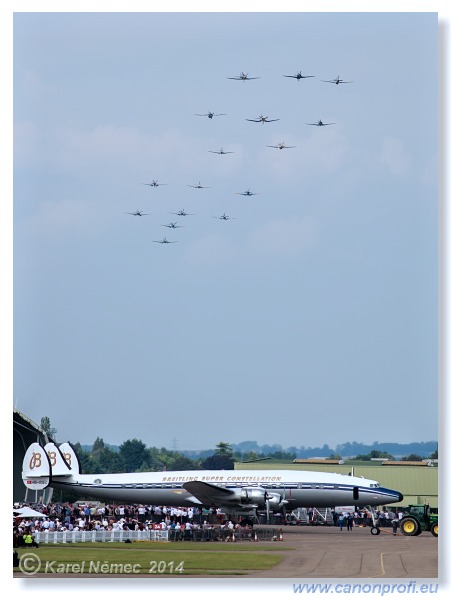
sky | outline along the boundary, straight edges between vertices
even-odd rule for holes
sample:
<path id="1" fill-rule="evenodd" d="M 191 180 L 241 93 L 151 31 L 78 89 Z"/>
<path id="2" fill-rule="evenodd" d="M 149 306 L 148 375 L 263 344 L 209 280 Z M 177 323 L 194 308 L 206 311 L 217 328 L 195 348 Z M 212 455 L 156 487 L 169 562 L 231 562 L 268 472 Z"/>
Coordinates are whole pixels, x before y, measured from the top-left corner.
<path id="1" fill-rule="evenodd" d="M 289 447 L 335 445 L 349 441 L 405 442 L 438 440 L 439 348 L 439 110 L 438 18 L 435 12 L 243 12 L 201 12 L 23 12 L 14 14 L 14 93 L 13 386 L 14 406 L 36 422 L 49 415 L 58 440 L 91 444 L 97 436 L 114 445 L 135 437 L 152 446 L 181 450 L 211 449 L 220 441 L 235 443 L 246 440 Z M 265 124 L 248 121 L 261 115 L 279 120 Z M 242 72 L 258 79 L 243 82 L 231 79 Z M 337 85 L 326 82 L 338 76 L 351 83 Z M 298 72 L 315 77 L 298 80 L 287 76 Z M 270 148 L 280 142 L 295 148 Z M 222 147 L 233 154 L 213 154 Z M 320 119 L 330 126 L 311 126 Z M 249 188 L 256 196 L 239 195 Z M 190 216 L 173 215 L 183 208 Z M 177 243 L 158 244 L 164 237 Z M 210 111 L 222 116 L 204 117 Z M 154 181 L 167 185 L 142 185 Z"/>

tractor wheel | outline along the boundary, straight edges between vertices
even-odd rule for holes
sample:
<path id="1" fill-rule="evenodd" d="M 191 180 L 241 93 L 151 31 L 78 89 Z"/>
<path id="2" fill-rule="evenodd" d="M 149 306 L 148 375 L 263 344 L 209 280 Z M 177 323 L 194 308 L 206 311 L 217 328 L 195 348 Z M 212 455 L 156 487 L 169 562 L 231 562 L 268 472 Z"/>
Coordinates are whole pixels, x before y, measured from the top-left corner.
<path id="1" fill-rule="evenodd" d="M 434 537 L 438 537 L 438 521 L 437 523 L 433 523 L 430 530 L 432 534 Z"/>
<path id="2" fill-rule="evenodd" d="M 376 526 L 375 526 L 371 528 L 371 534 L 374 535 L 379 535 L 380 533 L 380 529 Z"/>
<path id="3" fill-rule="evenodd" d="M 403 535 L 410 536 L 415 536 L 421 534 L 421 528 L 419 522 L 415 518 L 411 517 L 406 517 L 401 520 L 399 527 Z"/>

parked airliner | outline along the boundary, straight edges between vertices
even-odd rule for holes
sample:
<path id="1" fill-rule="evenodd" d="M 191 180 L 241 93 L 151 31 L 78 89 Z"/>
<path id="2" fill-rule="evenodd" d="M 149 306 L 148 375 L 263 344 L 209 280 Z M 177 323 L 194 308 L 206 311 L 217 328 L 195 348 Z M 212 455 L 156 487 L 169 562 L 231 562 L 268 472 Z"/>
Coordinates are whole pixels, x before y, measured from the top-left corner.
<path id="1" fill-rule="evenodd" d="M 81 475 L 79 462 L 75 450 L 68 442 L 58 446 L 50 441 L 44 448 L 38 443 L 31 444 L 25 453 L 22 469 L 22 478 L 26 487 L 33 490 L 41 490 L 47 487 L 71 491 L 78 495 L 109 499 L 113 501 L 174 506 L 203 506 L 223 508 L 225 512 L 266 510 L 276 512 L 295 509 L 299 507 L 372 506 L 382 506 L 403 501 L 403 496 L 400 492 L 383 487 L 376 481 L 361 477 L 323 472 L 288 470 L 208 470 L 149 472 Z"/>

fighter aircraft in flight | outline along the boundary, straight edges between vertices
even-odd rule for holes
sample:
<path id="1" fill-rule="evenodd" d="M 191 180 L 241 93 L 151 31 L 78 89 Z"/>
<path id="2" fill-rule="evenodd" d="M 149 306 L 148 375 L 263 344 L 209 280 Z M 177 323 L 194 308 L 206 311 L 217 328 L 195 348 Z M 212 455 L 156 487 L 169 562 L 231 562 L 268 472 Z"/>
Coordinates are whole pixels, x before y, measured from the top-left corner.
<path id="1" fill-rule="evenodd" d="M 325 126 L 334 124 L 336 123 L 325 123 L 320 119 L 315 123 L 306 123 L 307 125 L 320 126 Z"/>
<path id="2" fill-rule="evenodd" d="M 235 153 L 231 151 L 224 151 L 222 147 L 221 148 L 221 149 L 217 151 L 213 151 L 209 150 L 208 152 L 213 153 L 220 154 L 224 154 Z"/>
<path id="3" fill-rule="evenodd" d="M 235 219 L 235 217 L 228 216 L 224 212 L 223 215 L 219 216 L 215 216 L 212 218 L 218 218 L 216 219 L 224 220 Z"/>
<path id="4" fill-rule="evenodd" d="M 171 222 L 169 224 L 165 224 L 161 225 L 164 226 L 168 228 L 176 228 L 183 227 L 185 226 L 177 225 L 177 222 Z"/>
<path id="5" fill-rule="evenodd" d="M 239 76 L 228 77 L 228 79 L 238 80 L 245 81 L 257 79 L 261 78 L 259 77 L 250 77 L 249 78 L 248 73 L 241 72 Z"/>
<path id="6" fill-rule="evenodd" d="M 164 244 L 175 243 L 178 241 L 170 241 L 165 237 L 161 240 L 151 240 L 154 242 Z"/>
<path id="7" fill-rule="evenodd" d="M 321 81 L 326 82 L 338 85 L 338 84 L 345 83 L 352 83 L 352 81 L 345 81 L 339 78 L 341 77 L 337 76 L 335 79 L 329 80 L 323 80 Z"/>
<path id="8" fill-rule="evenodd" d="M 307 78 L 311 78 L 316 76 L 307 75 L 306 77 L 304 74 L 303 76 L 301 71 L 294 75 L 284 75 L 284 77 L 288 77 L 297 79 L 299 81 L 300 79 Z"/>
<path id="9" fill-rule="evenodd" d="M 186 213 L 183 208 L 182 210 L 179 211 L 175 213 L 169 213 L 179 216 L 186 216 L 195 214 L 193 213 Z"/>
<path id="10" fill-rule="evenodd" d="M 250 191 L 250 189 L 247 190 L 243 192 L 236 192 L 235 194 L 246 196 L 250 196 L 259 194 L 260 193 L 255 193 Z"/>
<path id="11" fill-rule="evenodd" d="M 110 502 L 170 506 L 220 507 L 227 514 L 244 511 L 255 514 L 259 511 L 286 513 L 299 507 L 333 507 L 337 506 L 372 507 L 403 502 L 402 492 L 382 487 L 378 481 L 356 476 L 333 473 L 296 470 L 205 470 L 86 474 L 81 474 L 80 463 L 74 448 L 67 442 L 60 445 L 50 442 L 43 446 L 36 442 L 30 445 L 24 455 L 22 466 L 22 480 L 28 489 L 39 491 L 48 487 L 72 492 L 82 497 L 107 498 Z"/>
<path id="12" fill-rule="evenodd" d="M 200 189 L 209 188 L 209 186 L 202 186 L 200 182 L 196 185 L 192 185 L 188 184 L 188 186 L 193 188 Z"/>
<path id="13" fill-rule="evenodd" d="M 267 123 L 277 121 L 281 119 L 270 119 L 266 116 L 261 115 L 256 119 L 245 119 L 248 121 L 254 122 Z"/>
<path id="14" fill-rule="evenodd" d="M 275 148 L 280 149 L 290 148 L 294 148 L 297 146 L 286 146 L 284 142 L 280 142 L 275 145 L 267 145 L 267 147 Z"/>
<path id="15" fill-rule="evenodd" d="M 152 187 L 157 187 L 163 185 L 168 185 L 165 183 L 160 183 L 156 180 L 154 180 L 150 183 L 143 183 L 143 185 L 146 185 Z"/>
<path id="16" fill-rule="evenodd" d="M 124 214 L 129 214 L 135 216 L 144 216 L 148 215 L 148 213 L 144 213 L 140 210 L 136 210 L 135 212 L 127 212 Z"/>
<path id="17" fill-rule="evenodd" d="M 195 116 L 205 116 L 209 118 L 209 119 L 213 119 L 214 116 L 224 116 L 227 114 L 225 113 L 219 113 L 207 112 L 209 113 L 201 114 L 197 114 L 196 112 Z"/>

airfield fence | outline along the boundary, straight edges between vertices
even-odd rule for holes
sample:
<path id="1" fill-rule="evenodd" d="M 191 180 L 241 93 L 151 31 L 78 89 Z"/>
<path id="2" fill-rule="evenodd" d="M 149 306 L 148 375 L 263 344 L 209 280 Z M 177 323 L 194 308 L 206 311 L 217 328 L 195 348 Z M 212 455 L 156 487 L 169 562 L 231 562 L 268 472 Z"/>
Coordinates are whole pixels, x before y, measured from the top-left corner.
<path id="1" fill-rule="evenodd" d="M 57 543 L 104 542 L 147 541 L 165 542 L 188 541 L 199 542 L 216 541 L 220 542 L 245 541 L 249 542 L 264 541 L 276 541 L 281 539 L 281 530 L 274 528 L 239 529 L 231 530 L 218 527 L 206 529 L 194 529 L 182 532 L 175 530 L 163 530 L 159 529 L 144 531 L 121 530 L 115 531 L 110 530 L 98 531 L 43 531 L 35 532 L 34 537 L 37 544 Z"/>

